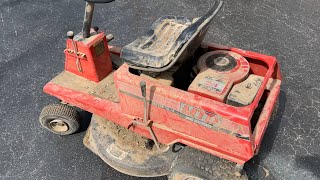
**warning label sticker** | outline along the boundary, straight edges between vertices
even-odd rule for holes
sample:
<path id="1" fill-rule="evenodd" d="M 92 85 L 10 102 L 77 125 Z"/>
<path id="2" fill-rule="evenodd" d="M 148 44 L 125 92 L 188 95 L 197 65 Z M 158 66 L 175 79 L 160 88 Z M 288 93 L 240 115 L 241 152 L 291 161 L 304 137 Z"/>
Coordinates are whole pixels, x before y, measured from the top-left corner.
<path id="1" fill-rule="evenodd" d="M 208 76 L 200 80 L 199 84 L 198 82 L 198 87 L 199 87 L 205 90 L 221 93 L 224 89 L 227 83 L 223 80 L 221 79 L 217 79 L 213 77 Z"/>

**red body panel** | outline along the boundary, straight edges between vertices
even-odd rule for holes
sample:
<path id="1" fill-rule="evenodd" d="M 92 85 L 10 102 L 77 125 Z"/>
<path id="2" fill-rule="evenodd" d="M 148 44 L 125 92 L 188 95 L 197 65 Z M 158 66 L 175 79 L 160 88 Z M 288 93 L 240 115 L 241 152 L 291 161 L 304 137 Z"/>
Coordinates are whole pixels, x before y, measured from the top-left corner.
<path id="1" fill-rule="evenodd" d="M 78 53 L 77 55 L 74 53 L 74 49 L 71 38 L 67 40 L 66 48 L 65 52 L 66 56 L 65 63 L 65 70 L 86 78 L 94 82 L 98 82 L 105 78 L 112 70 L 112 64 L 109 51 L 105 34 L 101 32 L 83 41 L 75 41 L 75 43 Z M 78 70 L 78 68 L 76 64 L 77 56 L 80 60 L 80 65 L 82 69 L 82 72 Z"/>
<path id="2" fill-rule="evenodd" d="M 146 81 L 149 119 L 153 121 L 152 128 L 159 142 L 166 144 L 171 144 L 179 142 L 229 160 L 238 163 L 242 164 L 254 156 L 260 145 L 275 103 L 279 95 L 281 80 L 281 76 L 276 59 L 274 57 L 246 51 L 234 48 L 230 48 L 216 45 L 208 45 L 208 49 L 213 50 L 220 49 L 233 51 L 247 58 L 251 68 L 251 73 L 266 77 L 265 78 L 254 101 L 251 105 L 244 107 L 235 107 L 185 91 L 169 86 L 161 84 L 156 81 L 138 76 L 130 73 L 127 65 L 123 65 L 115 72 L 114 79 L 117 88 L 117 92 L 120 99 L 120 103 L 115 103 L 93 95 L 66 88 L 58 84 L 49 82 L 44 88 L 45 92 L 57 97 L 62 100 L 110 120 L 122 126 L 127 127 L 134 119 L 143 117 L 143 103 L 139 84 L 141 80 Z M 250 121 L 254 111 L 266 88 L 270 91 L 266 102 L 256 126 L 253 131 Z M 149 132 L 144 128 L 140 126 L 135 126 L 132 130 L 139 134 L 151 138 Z M 93 71 L 88 74 L 94 74 L 102 69 L 97 70 L 92 66 L 88 66 L 88 71 Z M 119 49 L 113 47 L 116 51 L 110 53 L 119 54 Z M 269 78 L 276 79 L 273 81 L 267 85 Z M 100 80 L 98 78 L 92 81 Z M 109 51 L 105 51 L 109 55 Z"/>

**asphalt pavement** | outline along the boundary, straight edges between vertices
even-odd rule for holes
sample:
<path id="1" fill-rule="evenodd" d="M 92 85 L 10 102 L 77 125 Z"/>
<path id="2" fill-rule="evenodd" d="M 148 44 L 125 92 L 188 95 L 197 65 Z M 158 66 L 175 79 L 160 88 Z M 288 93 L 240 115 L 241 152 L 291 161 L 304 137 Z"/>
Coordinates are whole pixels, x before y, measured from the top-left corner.
<path id="1" fill-rule="evenodd" d="M 64 50 L 67 31 L 80 32 L 82 25 L 83 14 L 85 2 L 80 0 L 0 0 L 0 7 L 0 179 L 101 179 L 140 179 L 121 174 L 106 165 L 102 160 L 87 149 L 82 144 L 83 132 L 69 136 L 60 136 L 52 134 L 41 127 L 38 121 L 38 116 L 43 107 L 58 100 L 43 93 L 41 88 L 64 68 Z M 216 17 L 206 37 L 206 41 L 240 48 L 276 56 L 281 66 L 283 77 L 283 83 L 279 100 L 279 108 L 275 117 L 267 129 L 260 153 L 245 165 L 245 169 L 250 179 L 320 179 L 320 77 L 320 66 L 319 62 L 320 52 L 320 0 L 226 0 L 222 9 Z M 111 44 L 123 46 L 131 42 L 144 33 L 154 21 L 163 15 L 179 15 L 189 17 L 201 16 L 208 8 L 209 0 L 117 0 L 113 3 L 96 5 L 93 24 L 98 26 L 107 33 L 112 33 L 115 37 Z M 151 179 L 167 179 L 163 177 Z"/>

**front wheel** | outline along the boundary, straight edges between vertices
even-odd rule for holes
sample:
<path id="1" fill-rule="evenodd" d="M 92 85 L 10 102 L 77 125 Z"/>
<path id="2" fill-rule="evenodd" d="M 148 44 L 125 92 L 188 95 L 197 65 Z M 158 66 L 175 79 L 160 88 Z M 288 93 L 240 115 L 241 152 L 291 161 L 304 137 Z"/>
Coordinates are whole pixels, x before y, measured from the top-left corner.
<path id="1" fill-rule="evenodd" d="M 42 126 L 52 132 L 56 134 L 63 135 L 67 135 L 72 134 L 78 131 L 80 126 L 79 121 L 80 117 L 79 114 L 76 109 L 67 105 L 63 104 L 52 104 L 44 107 L 39 117 L 39 120 Z"/>

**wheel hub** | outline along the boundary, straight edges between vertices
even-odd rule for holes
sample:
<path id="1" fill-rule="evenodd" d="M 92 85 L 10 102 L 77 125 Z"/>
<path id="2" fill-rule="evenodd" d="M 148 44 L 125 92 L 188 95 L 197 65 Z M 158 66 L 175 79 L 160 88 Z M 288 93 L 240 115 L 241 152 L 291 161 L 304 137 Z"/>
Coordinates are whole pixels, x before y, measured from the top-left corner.
<path id="1" fill-rule="evenodd" d="M 185 178 L 184 176 L 182 180 L 203 180 L 203 179 L 193 176 L 186 176 Z"/>
<path id="2" fill-rule="evenodd" d="M 69 130 L 69 127 L 67 123 L 62 120 L 56 119 L 57 120 L 52 120 L 49 124 L 50 128 L 53 130 L 57 132 L 65 132 Z"/>
<path id="3" fill-rule="evenodd" d="M 195 176 L 183 173 L 178 173 L 178 175 L 177 173 L 173 179 L 176 180 L 202 180 L 204 179 Z"/>

